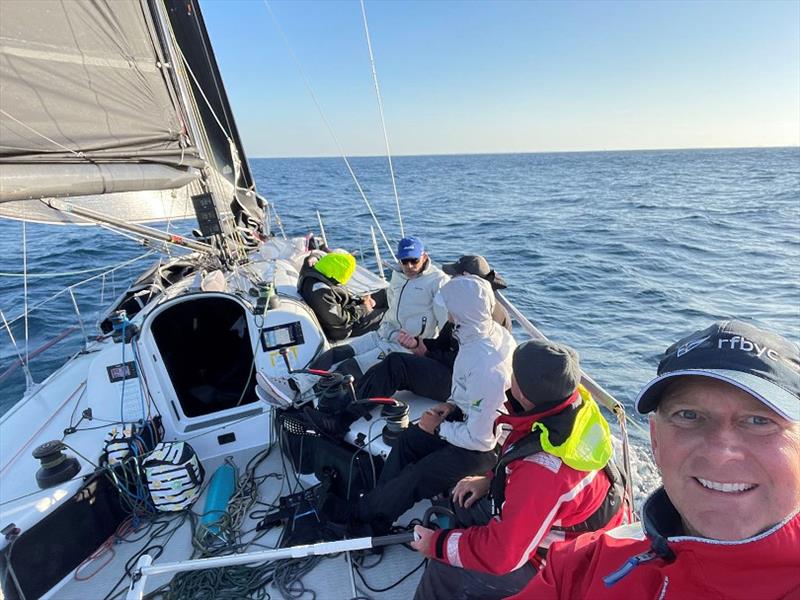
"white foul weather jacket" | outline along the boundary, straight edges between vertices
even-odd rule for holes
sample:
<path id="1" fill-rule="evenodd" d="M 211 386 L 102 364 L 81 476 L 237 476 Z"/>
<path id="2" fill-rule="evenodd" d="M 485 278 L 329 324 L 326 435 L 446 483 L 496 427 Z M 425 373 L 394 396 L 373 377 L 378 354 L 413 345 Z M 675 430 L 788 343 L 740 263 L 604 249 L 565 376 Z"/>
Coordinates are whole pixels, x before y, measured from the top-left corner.
<path id="1" fill-rule="evenodd" d="M 393 271 L 387 294 L 388 307 L 378 331 L 380 338 L 394 343 L 401 328 L 413 335 L 424 338 L 434 337 L 447 321 L 447 314 L 443 307 L 433 300 L 449 277 L 428 259 L 428 264 L 416 277 L 408 279 L 402 271 Z"/>
<path id="2" fill-rule="evenodd" d="M 453 369 L 451 396 L 448 402 L 456 405 L 464 415 L 464 422 L 444 422 L 440 425 L 439 436 L 452 444 L 470 450 L 488 451 L 494 448 L 498 440 L 494 430 L 494 419 L 504 412 L 505 392 L 510 386 L 512 369 L 512 355 L 517 343 L 510 333 L 492 319 L 495 297 L 490 284 L 477 276 L 470 275 L 454 278 L 440 290 L 443 301 L 455 324 L 455 335 L 460 343 Z"/>

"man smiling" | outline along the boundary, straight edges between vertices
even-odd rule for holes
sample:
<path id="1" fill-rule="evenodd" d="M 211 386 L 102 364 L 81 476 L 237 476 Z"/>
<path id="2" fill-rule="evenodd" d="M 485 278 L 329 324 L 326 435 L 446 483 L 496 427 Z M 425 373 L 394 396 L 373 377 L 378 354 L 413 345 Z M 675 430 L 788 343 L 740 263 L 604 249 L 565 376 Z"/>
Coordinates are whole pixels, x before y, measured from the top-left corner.
<path id="1" fill-rule="evenodd" d="M 658 376 L 640 392 L 636 405 L 640 413 L 654 413 L 649 424 L 653 451 L 664 485 L 647 499 L 642 511 L 642 523 L 601 534 L 588 534 L 551 551 L 546 567 L 517 598 L 543 599 L 644 597 L 651 598 L 708 598 L 747 599 L 800 598 L 800 349 L 781 336 L 738 321 L 723 321 L 690 335 L 668 348 L 659 365 Z"/>

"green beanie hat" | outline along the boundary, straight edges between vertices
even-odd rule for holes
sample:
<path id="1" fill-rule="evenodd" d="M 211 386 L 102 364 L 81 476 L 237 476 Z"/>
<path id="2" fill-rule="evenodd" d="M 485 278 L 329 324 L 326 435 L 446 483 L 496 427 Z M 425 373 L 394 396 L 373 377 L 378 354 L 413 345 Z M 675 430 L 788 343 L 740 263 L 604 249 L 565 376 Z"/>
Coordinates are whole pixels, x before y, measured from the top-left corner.
<path id="1" fill-rule="evenodd" d="M 342 284 L 346 284 L 354 273 L 356 265 L 356 259 L 351 254 L 334 252 L 326 255 L 321 258 L 315 263 L 314 268 L 323 275 Z"/>

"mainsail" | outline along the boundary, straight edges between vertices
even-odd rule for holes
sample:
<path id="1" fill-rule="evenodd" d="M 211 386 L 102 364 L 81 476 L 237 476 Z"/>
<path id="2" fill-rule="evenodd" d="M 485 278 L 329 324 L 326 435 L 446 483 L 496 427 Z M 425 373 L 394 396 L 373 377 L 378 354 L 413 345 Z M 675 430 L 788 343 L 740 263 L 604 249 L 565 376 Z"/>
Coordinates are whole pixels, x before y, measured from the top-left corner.
<path id="1" fill-rule="evenodd" d="M 101 210 L 133 222 L 163 221 L 195 215 L 190 196 L 203 192 L 211 192 L 222 216 L 245 211 L 257 225 L 263 217 L 202 23 L 197 6 L 192 1 L 118 0 L 79 2 L 68 0 L 3 0 L 0 4 L 0 216 L 46 222 L 83 222 L 78 217 L 51 209 L 39 199 L 68 198 L 71 206 Z M 187 52 L 180 50 L 170 21 L 189 13 L 204 43 Z M 222 135 L 216 122 L 220 113 L 228 127 Z M 181 33 L 184 43 L 197 43 Z"/>

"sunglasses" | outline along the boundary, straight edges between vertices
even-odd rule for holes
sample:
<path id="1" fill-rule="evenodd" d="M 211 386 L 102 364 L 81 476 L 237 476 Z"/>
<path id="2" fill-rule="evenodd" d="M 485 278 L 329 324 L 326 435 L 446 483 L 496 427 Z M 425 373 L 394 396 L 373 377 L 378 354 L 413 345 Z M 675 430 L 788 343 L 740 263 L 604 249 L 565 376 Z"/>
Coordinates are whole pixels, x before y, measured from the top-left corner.
<path id="1" fill-rule="evenodd" d="M 420 260 L 421 259 L 407 258 L 406 259 L 402 259 L 400 262 L 404 265 L 412 265 L 417 264 Z"/>

